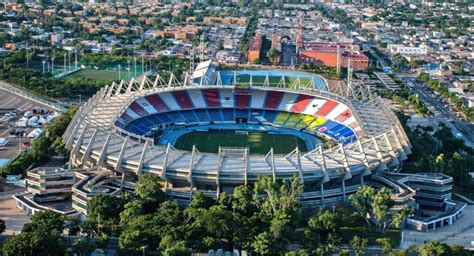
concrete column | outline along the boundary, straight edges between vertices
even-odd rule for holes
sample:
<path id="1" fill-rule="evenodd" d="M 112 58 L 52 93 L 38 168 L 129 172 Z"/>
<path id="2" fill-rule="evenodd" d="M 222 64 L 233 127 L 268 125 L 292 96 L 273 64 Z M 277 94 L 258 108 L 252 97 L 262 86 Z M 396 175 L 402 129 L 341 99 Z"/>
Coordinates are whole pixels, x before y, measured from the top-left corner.
<path id="1" fill-rule="evenodd" d="M 321 200 L 321 204 L 324 205 L 324 184 L 322 180 L 320 186 Z"/>
<path id="2" fill-rule="evenodd" d="M 346 199 L 346 190 L 345 185 L 345 181 L 343 178 L 342 183 L 342 187 L 343 197 L 343 201 L 347 200 Z"/>

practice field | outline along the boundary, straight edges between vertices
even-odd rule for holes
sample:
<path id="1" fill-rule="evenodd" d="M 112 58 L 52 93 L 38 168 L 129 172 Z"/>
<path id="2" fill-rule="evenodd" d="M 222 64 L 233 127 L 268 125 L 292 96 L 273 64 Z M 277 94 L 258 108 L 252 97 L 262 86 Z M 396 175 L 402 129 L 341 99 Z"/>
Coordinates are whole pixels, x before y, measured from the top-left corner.
<path id="1" fill-rule="evenodd" d="M 277 87 L 280 83 L 282 79 L 282 77 L 273 76 L 269 76 L 268 79 L 268 83 L 270 87 Z M 260 86 L 264 85 L 266 77 L 264 76 L 252 76 L 252 84 L 255 85 Z M 250 83 L 250 75 L 238 75 L 237 78 L 237 84 L 243 84 L 245 85 Z M 299 78 L 293 77 L 284 76 L 284 79 L 286 86 L 294 84 L 297 80 Z M 300 82 L 301 86 L 310 86 L 310 79 L 305 77 L 300 77 Z"/>
<path id="2" fill-rule="evenodd" d="M 267 154 L 273 146 L 274 154 L 283 154 L 291 152 L 298 146 L 301 151 L 306 151 L 306 143 L 301 139 L 291 135 L 273 134 L 254 132 L 249 132 L 248 135 L 244 134 L 238 134 L 234 131 L 211 131 L 207 132 L 192 132 L 179 137 L 174 147 L 183 150 L 192 150 L 194 144 L 198 150 L 202 152 L 217 153 L 219 146 L 228 147 L 248 147 L 251 154 Z"/>
<path id="3" fill-rule="evenodd" d="M 261 86 L 265 84 L 267 79 L 269 87 L 282 86 L 283 80 L 286 87 L 298 86 L 303 87 L 313 87 L 320 90 L 327 90 L 327 82 L 319 75 L 302 72 L 279 70 L 236 70 L 234 71 L 217 71 L 217 75 L 223 85 L 231 85 L 235 84 L 240 85 L 249 85 L 251 80 L 253 86 Z"/>
<path id="4" fill-rule="evenodd" d="M 84 78 L 88 78 L 94 80 L 118 80 L 123 79 L 128 80 L 132 78 L 134 74 L 133 72 L 121 71 L 122 72 L 111 70 L 105 70 L 87 69 L 83 69 L 70 75 L 65 78 L 67 79 Z"/>

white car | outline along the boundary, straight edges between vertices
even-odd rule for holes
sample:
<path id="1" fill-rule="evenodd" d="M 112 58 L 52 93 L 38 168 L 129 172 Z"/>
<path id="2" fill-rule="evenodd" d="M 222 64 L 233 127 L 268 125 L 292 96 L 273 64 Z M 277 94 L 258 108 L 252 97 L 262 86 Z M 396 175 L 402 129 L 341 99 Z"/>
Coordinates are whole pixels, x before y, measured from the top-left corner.
<path id="1" fill-rule="evenodd" d="M 0 138 L 0 147 L 5 147 L 9 142 L 9 140 L 5 138 Z"/>

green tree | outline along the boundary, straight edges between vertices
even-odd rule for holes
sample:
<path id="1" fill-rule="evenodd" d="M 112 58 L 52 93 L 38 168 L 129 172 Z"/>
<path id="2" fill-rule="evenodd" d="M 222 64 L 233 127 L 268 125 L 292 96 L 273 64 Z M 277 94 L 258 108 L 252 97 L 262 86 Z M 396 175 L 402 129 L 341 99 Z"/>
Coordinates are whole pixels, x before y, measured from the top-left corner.
<path id="1" fill-rule="evenodd" d="M 20 234 L 6 239 L 3 245 L 3 255 L 6 256 L 29 255 L 39 255 L 37 256 L 48 255 L 64 255 L 66 250 L 65 242 L 63 238 L 59 233 L 55 232 L 51 232 L 48 230 L 37 230 L 32 232 L 23 232 Z"/>
<path id="2" fill-rule="evenodd" d="M 244 236 L 246 235 L 247 219 L 241 215 L 228 210 L 224 206 L 220 205 L 216 205 L 211 207 L 201 215 L 197 219 L 198 222 L 203 224 L 207 231 L 215 237 L 221 239 L 221 241 L 227 244 L 229 251 L 233 251 L 235 242 L 244 240 Z"/>
<path id="3" fill-rule="evenodd" d="M 304 186 L 300 182 L 299 178 L 295 177 L 290 180 L 286 180 L 278 179 L 274 180 L 268 176 L 259 176 L 257 181 L 254 185 L 254 191 L 253 198 L 256 205 L 267 218 L 271 219 L 274 217 L 280 218 L 283 216 L 292 216 L 297 210 L 299 195 L 303 192 Z"/>
<path id="4" fill-rule="evenodd" d="M 320 234 L 322 233 L 324 237 L 329 233 L 332 232 L 334 233 L 336 231 L 337 223 L 337 214 L 333 212 L 326 210 L 322 210 L 317 212 L 315 216 L 311 217 L 308 222 L 308 227 L 314 231 L 318 231 Z"/>
<path id="5" fill-rule="evenodd" d="M 339 236 L 335 235 L 337 234 L 329 233 L 326 240 L 325 247 L 326 254 L 331 255 L 333 254 L 336 249 L 340 246 L 342 240 Z"/>
<path id="6" fill-rule="evenodd" d="M 382 254 L 387 255 L 392 251 L 393 247 L 393 245 L 390 239 L 385 237 L 381 237 L 383 238 L 378 238 L 377 237 L 376 242 L 382 246 Z"/>
<path id="7" fill-rule="evenodd" d="M 124 205 L 124 209 L 120 214 L 120 223 L 123 227 L 125 225 L 134 218 L 139 215 L 143 214 L 143 209 L 142 204 L 139 200 L 134 200 Z"/>
<path id="8" fill-rule="evenodd" d="M 64 228 L 64 216 L 59 213 L 48 210 L 46 211 L 40 211 L 31 216 L 31 222 L 24 226 L 22 231 L 25 232 L 46 231 L 51 232 L 62 233 Z"/>
<path id="9" fill-rule="evenodd" d="M 276 246 L 276 242 L 274 238 L 270 233 L 266 232 L 262 232 L 256 236 L 252 244 L 252 247 L 255 252 L 260 255 L 275 255 L 275 252 L 276 253 L 274 249 Z"/>
<path id="10" fill-rule="evenodd" d="M 369 230 L 371 230 L 371 225 L 369 217 L 370 205 L 371 200 L 374 195 L 375 195 L 375 191 L 372 187 L 366 186 L 362 186 L 360 187 L 359 187 L 356 193 L 349 196 L 349 202 L 354 206 L 358 213 L 360 217 L 364 218 L 364 219 Z"/>
<path id="11" fill-rule="evenodd" d="M 88 213 L 88 218 L 92 219 L 99 223 L 99 224 L 105 221 L 111 220 L 118 223 L 119 218 L 119 214 L 123 209 L 124 206 L 122 198 L 112 195 L 102 194 L 98 194 L 93 197 L 88 203 L 87 209 Z"/>
<path id="12" fill-rule="evenodd" d="M 267 53 L 267 55 L 266 55 L 270 62 L 274 65 L 278 65 L 280 63 L 280 59 L 281 53 L 277 50 L 273 48 L 271 48 Z"/>
<path id="13" fill-rule="evenodd" d="M 82 239 L 77 239 L 70 248 L 69 251 L 79 256 L 86 256 L 91 255 L 91 253 L 95 250 L 95 246 L 92 245 L 87 242 L 86 240 Z"/>
<path id="14" fill-rule="evenodd" d="M 365 255 L 365 249 L 366 249 L 368 245 L 368 241 L 366 238 L 362 238 L 357 236 L 354 236 L 350 242 L 351 249 L 352 248 L 355 252 L 356 256 L 361 256 Z"/>
<path id="15" fill-rule="evenodd" d="M 158 176 L 151 173 L 146 173 L 139 176 L 138 182 L 136 184 L 135 190 L 135 194 L 142 200 L 147 201 L 153 203 L 159 204 L 165 201 L 167 195 L 162 191 L 162 187 L 160 183 Z"/>
<path id="16" fill-rule="evenodd" d="M 2 219 L 0 219 L 0 234 L 2 234 L 6 229 L 5 221 Z"/>
<path id="17" fill-rule="evenodd" d="M 192 251 L 192 250 L 187 247 L 184 241 L 181 241 L 177 242 L 171 247 L 165 250 L 164 253 L 165 256 L 187 256 L 191 255 Z"/>
<path id="18" fill-rule="evenodd" d="M 376 193 L 373 197 L 372 209 L 375 217 L 374 219 L 377 227 L 378 232 L 383 234 L 390 224 L 389 213 L 390 208 L 395 204 L 391 198 L 390 191 L 385 187 L 376 192 Z"/>
<path id="19" fill-rule="evenodd" d="M 425 244 L 420 248 L 420 252 L 421 256 L 430 256 L 434 255 L 439 256 L 447 256 L 451 255 L 449 246 L 436 240 L 433 240 Z"/>
<path id="20" fill-rule="evenodd" d="M 254 213 L 256 209 L 254 205 L 252 203 L 252 190 L 248 187 L 250 186 L 241 185 L 243 186 L 239 186 L 234 189 L 234 193 L 232 195 L 232 208 L 233 210 L 242 214 L 249 217 Z"/>

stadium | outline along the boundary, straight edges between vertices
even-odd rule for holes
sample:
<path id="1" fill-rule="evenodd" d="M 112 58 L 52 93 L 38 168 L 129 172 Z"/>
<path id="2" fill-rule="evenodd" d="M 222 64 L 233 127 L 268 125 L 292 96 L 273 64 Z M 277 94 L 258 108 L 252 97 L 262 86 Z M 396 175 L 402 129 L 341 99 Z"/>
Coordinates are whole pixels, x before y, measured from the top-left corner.
<path id="1" fill-rule="evenodd" d="M 161 77 L 124 81 L 104 87 L 78 110 L 64 135 L 64 143 L 71 152 L 70 163 L 75 166 L 98 167 L 121 173 L 127 177 L 149 172 L 158 175 L 165 183 L 165 190 L 169 196 L 181 203 L 186 204 L 197 190 L 216 199 L 221 192 L 232 193 L 236 186 L 254 183 L 259 176 L 287 179 L 297 176 L 304 185 L 302 200 L 307 205 L 320 205 L 343 200 L 363 184 L 369 182 L 373 173 L 397 170 L 410 152 L 411 145 L 398 120 L 391 110 L 367 88 L 361 85 L 334 86 L 320 76 L 303 72 L 270 70 L 219 70 L 210 61 L 199 64 L 192 74 L 187 74 L 183 82 L 172 74 L 166 81 Z"/>

